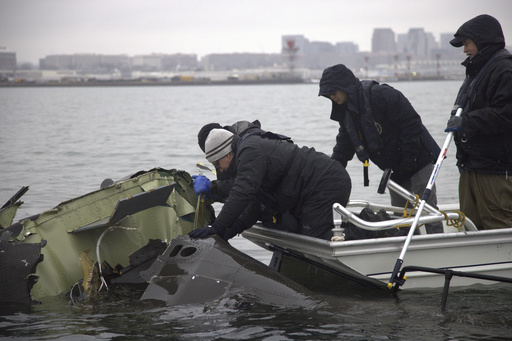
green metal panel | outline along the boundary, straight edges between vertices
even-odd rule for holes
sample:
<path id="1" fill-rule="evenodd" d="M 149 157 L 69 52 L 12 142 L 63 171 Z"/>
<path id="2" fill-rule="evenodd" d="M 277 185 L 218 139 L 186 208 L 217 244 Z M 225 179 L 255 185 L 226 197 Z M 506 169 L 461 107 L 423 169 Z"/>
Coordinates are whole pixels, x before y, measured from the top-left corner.
<path id="1" fill-rule="evenodd" d="M 185 172 L 158 168 L 133 178 L 118 182 L 110 186 L 61 203 L 54 208 L 43 213 L 33 221 L 27 219 L 21 222 L 23 226 L 23 233 L 16 238 L 27 243 L 34 243 L 44 239 L 49 242 L 42 250 L 45 259 L 37 267 L 36 275 L 40 277 L 31 292 L 33 298 L 57 295 L 65 292 L 84 277 L 80 260 L 80 253 L 91 248 L 90 257 L 97 261 L 96 248 L 101 235 L 105 232 L 99 247 L 100 261 L 106 261 L 112 268 L 119 264 L 124 267 L 129 264 L 129 255 L 148 243 L 149 239 L 160 239 L 168 242 L 178 235 L 184 235 L 193 229 L 208 223 L 203 217 L 210 217 L 212 209 L 210 205 L 202 205 L 193 191 L 191 176 Z M 118 201 L 174 182 L 177 183 L 165 205 L 155 206 L 128 216 L 111 228 L 105 224 L 113 212 Z M 94 223 L 99 227 L 86 230 L 79 229 Z"/>

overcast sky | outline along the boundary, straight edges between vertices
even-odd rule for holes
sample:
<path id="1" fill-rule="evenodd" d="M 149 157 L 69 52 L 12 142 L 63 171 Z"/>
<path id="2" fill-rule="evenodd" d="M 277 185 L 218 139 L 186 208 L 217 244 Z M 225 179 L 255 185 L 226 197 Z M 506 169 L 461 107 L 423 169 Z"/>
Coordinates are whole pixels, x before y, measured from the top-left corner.
<path id="1" fill-rule="evenodd" d="M 396 34 L 405 33 L 411 28 L 421 27 L 434 34 L 438 41 L 440 33 L 454 33 L 461 24 L 479 14 L 491 14 L 500 21 L 508 45 L 512 45 L 512 1 L 508 0 L 313 0 L 160 0 L 0 0 L 0 46 L 17 53 L 18 62 L 38 63 L 38 59 L 53 54 L 94 53 L 101 54 L 126 54 L 131 55 L 157 53 L 194 53 L 200 57 L 212 53 L 252 52 L 257 53 L 280 53 L 282 35 L 301 34 L 311 41 L 321 41 L 333 43 L 350 41 L 359 45 L 360 51 L 370 51 L 373 28 L 392 28 Z"/>

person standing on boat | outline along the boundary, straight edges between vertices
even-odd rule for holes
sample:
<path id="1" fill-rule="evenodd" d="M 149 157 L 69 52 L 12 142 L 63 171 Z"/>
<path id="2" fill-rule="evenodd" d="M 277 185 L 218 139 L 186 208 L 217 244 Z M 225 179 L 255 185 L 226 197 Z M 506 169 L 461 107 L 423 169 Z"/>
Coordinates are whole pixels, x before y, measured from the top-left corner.
<path id="1" fill-rule="evenodd" d="M 440 152 L 440 148 L 422 123 L 421 119 L 408 100 L 401 92 L 388 85 L 369 80 L 360 81 L 343 63 L 326 68 L 323 72 L 320 82 L 319 96 L 324 96 L 332 101 L 331 119 L 339 123 L 339 130 L 333 150 L 332 158 L 338 161 L 345 167 L 354 155 L 367 167 L 370 160 L 382 170 L 393 169 L 391 179 L 409 191 L 421 196 L 426 187 L 434 165 Z M 426 224 L 426 233 L 443 233 L 442 222 Z M 394 192 L 390 192 L 392 206 L 405 206 L 406 201 Z M 427 202 L 431 207 L 437 207 L 435 184 Z"/>
<path id="2" fill-rule="evenodd" d="M 463 24 L 457 31 L 450 42 L 453 47 L 463 47 L 467 57 L 462 64 L 466 67 L 466 78 L 459 91 L 456 102 L 456 107 L 460 107 L 464 110 L 459 118 L 453 115 L 449 120 L 445 131 L 455 131 L 454 138 L 457 149 L 457 165 L 460 171 L 459 188 L 460 209 L 480 229 L 488 229 L 512 227 L 512 55 L 505 48 L 505 41 L 501 25 L 494 17 L 487 15 L 480 15 Z"/>
<path id="3" fill-rule="evenodd" d="M 324 154 L 307 147 L 299 147 L 293 143 L 278 139 L 270 139 L 258 134 L 251 134 L 241 137 L 225 129 L 212 129 L 205 142 L 206 159 L 222 172 L 235 165 L 235 178 L 224 205 L 213 223 L 209 226 L 193 230 L 188 235 L 193 238 L 203 238 L 216 234 L 227 240 L 255 224 L 262 215 L 254 197 L 261 191 L 273 196 L 275 200 L 277 213 L 289 212 L 298 221 L 297 233 L 328 240 L 332 237 L 332 228 L 334 228 L 332 207 L 333 203 L 347 204 L 351 190 L 351 180 L 344 167 Z"/>

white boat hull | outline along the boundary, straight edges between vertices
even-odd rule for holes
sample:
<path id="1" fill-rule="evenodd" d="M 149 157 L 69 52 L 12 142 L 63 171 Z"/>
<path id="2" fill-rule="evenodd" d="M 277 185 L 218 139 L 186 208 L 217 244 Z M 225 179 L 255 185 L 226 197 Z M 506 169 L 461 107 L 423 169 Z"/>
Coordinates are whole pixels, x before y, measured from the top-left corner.
<path id="1" fill-rule="evenodd" d="M 394 266 L 402 250 L 406 236 L 347 241 L 328 241 L 301 235 L 256 226 L 242 233 L 245 238 L 264 248 L 270 249 L 270 245 L 275 245 L 332 268 L 356 279 L 383 286 L 388 284 Z M 402 267 L 415 266 L 462 271 L 468 273 L 512 278 L 512 228 L 480 231 L 472 231 L 413 236 L 404 258 Z M 401 288 L 432 288 L 443 287 L 445 280 L 444 275 L 426 272 L 406 272 L 407 280 Z M 464 277 L 453 277 L 450 286 L 466 286 L 478 283 L 486 285 L 497 283 L 493 281 Z"/>

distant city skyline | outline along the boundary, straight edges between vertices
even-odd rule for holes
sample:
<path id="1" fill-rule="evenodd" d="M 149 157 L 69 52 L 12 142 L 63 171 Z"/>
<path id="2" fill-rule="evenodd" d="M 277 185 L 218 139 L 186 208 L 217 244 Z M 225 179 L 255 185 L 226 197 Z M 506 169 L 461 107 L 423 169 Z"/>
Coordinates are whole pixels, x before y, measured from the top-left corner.
<path id="1" fill-rule="evenodd" d="M 405 34 L 411 28 L 421 28 L 432 33 L 438 42 L 442 33 L 454 33 L 461 24 L 477 15 L 485 13 L 495 16 L 502 25 L 507 43 L 512 37 L 512 6 L 509 0 L 431 0 L 427 3 L 407 0 L 368 0 L 356 2 L 347 2 L 336 0 L 321 0 L 316 2 L 296 0 L 270 1 L 225 0 L 219 3 L 203 0 L 191 0 L 186 2 L 167 0 L 150 0 L 143 2 L 136 0 L 89 0 L 85 2 L 50 0 L 41 1 L 19 0 L 0 0 L 0 45 L 17 54 L 17 61 L 37 64 L 39 59 L 51 54 L 69 54 L 82 53 L 135 55 L 157 53 L 172 54 L 176 53 L 195 54 L 199 57 L 216 53 L 281 53 L 281 35 L 303 35 L 311 41 L 327 42 L 334 44 L 341 42 L 352 42 L 358 45 L 360 51 L 371 51 L 373 29 L 390 28 L 397 34 Z"/>

